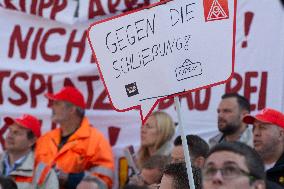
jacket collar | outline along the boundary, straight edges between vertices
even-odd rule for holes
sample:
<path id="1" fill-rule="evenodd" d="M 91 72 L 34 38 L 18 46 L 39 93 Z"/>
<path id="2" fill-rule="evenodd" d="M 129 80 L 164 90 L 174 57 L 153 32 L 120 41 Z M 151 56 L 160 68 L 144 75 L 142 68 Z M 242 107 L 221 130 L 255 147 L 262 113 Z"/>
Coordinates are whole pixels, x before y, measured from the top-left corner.
<path id="1" fill-rule="evenodd" d="M 252 147 L 253 145 L 253 138 L 252 129 L 249 127 L 247 127 L 241 135 L 238 141 L 241 142 L 242 142 Z M 225 140 L 223 133 L 219 132 L 218 134 L 211 138 L 209 140 L 210 147 L 214 146 L 219 143 L 224 142 Z"/>
<path id="2" fill-rule="evenodd" d="M 16 176 L 26 176 L 31 177 L 33 176 L 34 162 L 34 153 L 35 152 L 31 151 L 27 154 L 27 156 L 21 165 L 15 170 L 10 173 L 11 176 L 15 175 Z"/>
<path id="3" fill-rule="evenodd" d="M 79 138 L 85 138 L 89 137 L 90 134 L 89 129 L 90 128 L 89 121 L 87 117 L 84 117 L 80 125 L 76 131 L 69 137 L 68 142 L 70 141 L 77 140 Z M 61 130 L 62 129 L 58 128 L 53 131 L 54 133 L 52 139 L 55 143 L 57 146 L 60 142 L 61 138 Z"/>
<path id="4" fill-rule="evenodd" d="M 78 139 L 86 138 L 90 136 L 91 130 L 90 132 L 90 127 L 88 119 L 85 117 L 84 117 L 81 123 L 81 124 L 74 134 L 71 135 L 66 144 L 64 144 L 57 154 L 55 158 L 54 159 L 53 163 L 57 161 L 55 160 L 62 155 L 61 154 L 65 153 L 67 151 L 72 148 L 76 145 L 77 145 Z M 55 138 L 57 139 L 54 140 L 58 140 L 58 145 L 59 144 L 60 136 L 60 129 L 56 129 L 58 130 L 55 130 L 57 137 L 59 137 L 59 139 Z"/>
<path id="5" fill-rule="evenodd" d="M 274 167 L 278 166 L 282 165 L 280 166 L 284 166 L 284 151 L 278 160 L 277 160 L 274 166 Z"/>
<path id="6" fill-rule="evenodd" d="M 82 121 L 80 126 L 79 127 L 75 132 L 73 135 L 71 135 L 68 141 L 72 141 L 77 139 L 80 138 L 86 138 L 90 136 L 90 134 L 89 130 L 90 126 L 89 121 L 87 117 L 84 117 Z"/>

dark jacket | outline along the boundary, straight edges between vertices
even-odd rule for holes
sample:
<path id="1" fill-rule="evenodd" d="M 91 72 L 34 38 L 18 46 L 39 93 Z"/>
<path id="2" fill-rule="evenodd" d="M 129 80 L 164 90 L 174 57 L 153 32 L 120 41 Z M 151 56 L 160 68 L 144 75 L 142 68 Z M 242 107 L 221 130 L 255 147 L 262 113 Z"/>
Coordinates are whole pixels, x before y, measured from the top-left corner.
<path id="1" fill-rule="evenodd" d="M 266 189 L 283 189 L 283 187 L 278 184 L 274 182 L 272 182 L 268 180 L 266 182 Z"/>
<path id="2" fill-rule="evenodd" d="M 267 180 L 277 183 L 282 186 L 283 189 L 284 187 L 284 154 L 283 152 L 280 158 L 279 158 L 274 166 L 274 167 L 271 168 L 266 171 Z"/>

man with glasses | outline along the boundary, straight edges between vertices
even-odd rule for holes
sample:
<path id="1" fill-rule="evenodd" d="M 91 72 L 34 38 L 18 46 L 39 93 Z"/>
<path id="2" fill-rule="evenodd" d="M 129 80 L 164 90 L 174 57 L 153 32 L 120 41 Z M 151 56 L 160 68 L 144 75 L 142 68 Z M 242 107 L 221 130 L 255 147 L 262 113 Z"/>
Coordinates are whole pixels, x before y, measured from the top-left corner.
<path id="1" fill-rule="evenodd" d="M 203 189 L 263 189 L 265 188 L 265 175 L 264 166 L 262 161 L 259 155 L 250 147 L 240 142 L 235 142 L 229 143 L 225 142 L 219 144 L 215 146 L 209 151 L 209 155 L 205 162 L 205 165 L 202 171 L 203 185 Z"/>

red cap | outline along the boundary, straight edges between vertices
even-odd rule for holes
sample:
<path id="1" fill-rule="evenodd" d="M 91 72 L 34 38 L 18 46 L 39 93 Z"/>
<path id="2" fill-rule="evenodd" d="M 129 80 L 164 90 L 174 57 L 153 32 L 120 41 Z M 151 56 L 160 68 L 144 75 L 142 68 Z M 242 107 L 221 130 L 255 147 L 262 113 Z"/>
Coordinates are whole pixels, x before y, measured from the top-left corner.
<path id="1" fill-rule="evenodd" d="M 278 126 L 284 128 L 284 114 L 276 110 L 268 108 L 264 108 L 264 109 L 259 112 L 259 113 L 254 116 L 250 115 L 246 115 L 243 119 L 243 122 L 249 124 L 253 124 L 255 120 L 261 121 L 261 122 L 273 124 Z"/>
<path id="2" fill-rule="evenodd" d="M 41 125 L 39 121 L 36 117 L 33 116 L 28 114 L 24 114 L 22 117 L 13 119 L 14 118 L 9 117 L 5 117 L 4 120 L 5 121 L 7 125 L 12 125 L 13 123 L 17 123 L 19 125 L 28 129 L 32 130 L 32 131 L 36 137 L 40 137 L 41 133 Z"/>
<path id="3" fill-rule="evenodd" d="M 67 86 L 69 87 L 65 87 L 62 89 L 57 93 L 54 94 L 48 93 L 44 95 L 49 99 L 53 100 L 57 100 L 66 101 L 71 103 L 83 109 L 85 109 L 85 103 L 84 98 L 81 92 L 77 89 L 73 87 Z"/>

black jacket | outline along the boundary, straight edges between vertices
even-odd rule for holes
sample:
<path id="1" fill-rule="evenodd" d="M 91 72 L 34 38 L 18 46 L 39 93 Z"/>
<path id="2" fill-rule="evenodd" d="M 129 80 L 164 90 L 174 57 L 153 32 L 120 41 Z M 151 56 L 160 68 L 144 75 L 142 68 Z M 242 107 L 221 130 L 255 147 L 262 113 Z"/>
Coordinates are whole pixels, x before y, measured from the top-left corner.
<path id="1" fill-rule="evenodd" d="M 266 171 L 266 174 L 267 180 L 277 183 L 284 188 L 284 154 L 283 152 L 280 158 L 279 158 L 274 166 L 274 167 L 271 168 Z"/>
<path id="2" fill-rule="evenodd" d="M 283 187 L 278 184 L 274 182 L 272 182 L 268 180 L 266 182 L 266 189 L 283 189 Z"/>

